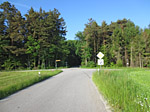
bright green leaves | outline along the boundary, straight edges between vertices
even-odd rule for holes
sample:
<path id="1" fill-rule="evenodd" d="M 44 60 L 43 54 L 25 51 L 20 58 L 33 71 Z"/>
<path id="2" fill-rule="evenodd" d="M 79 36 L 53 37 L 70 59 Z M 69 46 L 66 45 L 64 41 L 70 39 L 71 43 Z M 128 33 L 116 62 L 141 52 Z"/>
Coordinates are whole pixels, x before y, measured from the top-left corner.
<path id="1" fill-rule="evenodd" d="M 32 54 L 33 52 L 33 56 L 37 56 L 38 55 L 36 51 L 38 51 L 40 48 L 39 42 L 35 39 L 33 37 L 29 36 L 28 39 L 27 44 L 26 42 L 27 49 L 26 53 L 28 54 Z"/>

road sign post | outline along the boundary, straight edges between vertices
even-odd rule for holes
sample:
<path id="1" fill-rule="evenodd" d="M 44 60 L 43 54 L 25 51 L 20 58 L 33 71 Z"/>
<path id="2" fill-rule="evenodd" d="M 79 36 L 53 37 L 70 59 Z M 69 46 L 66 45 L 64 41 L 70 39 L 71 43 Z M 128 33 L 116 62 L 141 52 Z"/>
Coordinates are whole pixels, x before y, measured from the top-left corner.
<path id="1" fill-rule="evenodd" d="M 67 67 L 67 62 L 65 62 L 66 64 L 66 69 Z"/>
<path id="2" fill-rule="evenodd" d="M 102 52 L 99 52 L 97 55 L 98 58 L 101 59 L 105 56 L 104 55 Z"/>
<path id="3" fill-rule="evenodd" d="M 57 68 L 57 62 L 61 61 L 62 60 L 57 60 L 56 59 L 55 64 L 56 70 Z"/>
<path id="4" fill-rule="evenodd" d="M 55 62 L 55 67 L 57 70 L 57 62 Z"/>
<path id="5" fill-rule="evenodd" d="M 104 56 L 105 55 L 101 52 L 100 51 L 97 55 L 98 59 L 99 57 L 98 61 L 98 65 L 100 65 L 100 68 L 98 70 L 100 75 L 101 65 L 104 65 L 104 60 L 102 59 Z"/>

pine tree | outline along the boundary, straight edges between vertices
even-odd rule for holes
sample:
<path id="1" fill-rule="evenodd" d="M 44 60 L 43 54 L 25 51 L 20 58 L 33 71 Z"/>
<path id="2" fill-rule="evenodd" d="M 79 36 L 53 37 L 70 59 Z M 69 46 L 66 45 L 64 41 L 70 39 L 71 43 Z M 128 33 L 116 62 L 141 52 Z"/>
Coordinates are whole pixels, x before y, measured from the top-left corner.
<path id="1" fill-rule="evenodd" d="M 25 53 L 24 44 L 24 37 L 25 33 L 24 28 L 24 19 L 22 17 L 20 12 L 16 9 L 14 5 L 12 5 L 8 2 L 4 2 L 4 3 L 0 5 L 0 8 L 3 10 L 4 18 L 5 16 L 4 21 L 5 23 L 7 28 L 5 28 L 5 39 L 3 40 L 7 41 L 7 45 L 6 43 L 3 47 L 7 53 L 8 55 L 8 60 L 9 60 L 11 61 L 7 61 L 5 62 L 10 62 L 10 63 L 14 61 L 15 62 L 16 60 L 16 63 L 12 64 L 13 67 L 11 68 L 15 68 L 19 66 L 21 62 L 20 63 L 21 59 L 20 55 L 21 55 Z M 4 66 L 6 65 L 8 64 L 4 64 Z"/>
<path id="2" fill-rule="evenodd" d="M 7 59 L 5 57 L 7 56 L 6 52 L 4 50 L 4 46 L 7 45 L 7 41 L 5 39 L 5 35 L 6 31 L 5 33 L 6 28 L 5 24 L 4 21 L 5 23 L 5 18 L 3 12 L 0 11 L 0 60 L 1 58 L 0 65 L 0 69 L 2 69 L 2 65 L 5 63 L 3 62 Z"/>

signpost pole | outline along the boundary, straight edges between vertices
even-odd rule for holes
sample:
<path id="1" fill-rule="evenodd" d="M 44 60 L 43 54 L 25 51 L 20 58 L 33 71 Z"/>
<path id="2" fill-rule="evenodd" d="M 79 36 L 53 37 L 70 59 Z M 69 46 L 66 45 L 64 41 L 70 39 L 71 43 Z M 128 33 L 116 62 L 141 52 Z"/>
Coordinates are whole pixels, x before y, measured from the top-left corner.
<path id="1" fill-rule="evenodd" d="M 67 67 L 67 61 L 66 63 L 66 69 Z"/>
<path id="2" fill-rule="evenodd" d="M 101 52 L 100 51 L 97 55 L 98 59 L 99 57 L 98 61 L 98 65 L 100 65 L 100 68 L 98 70 L 100 76 L 101 69 L 101 65 L 104 65 L 104 60 L 102 59 L 104 56 L 105 55 Z"/>
<path id="3" fill-rule="evenodd" d="M 101 64 L 99 70 L 99 74 L 100 76 L 101 68 Z"/>
<path id="4" fill-rule="evenodd" d="M 55 61 L 55 66 L 57 70 L 57 61 Z"/>
<path id="5" fill-rule="evenodd" d="M 98 75 L 100 75 L 100 69 L 101 69 L 99 65 Z"/>
<path id="6" fill-rule="evenodd" d="M 100 66 L 100 72 L 101 70 L 101 64 Z"/>
<path id="7" fill-rule="evenodd" d="M 60 60 L 55 60 L 55 66 L 57 70 L 57 62 L 62 61 Z"/>

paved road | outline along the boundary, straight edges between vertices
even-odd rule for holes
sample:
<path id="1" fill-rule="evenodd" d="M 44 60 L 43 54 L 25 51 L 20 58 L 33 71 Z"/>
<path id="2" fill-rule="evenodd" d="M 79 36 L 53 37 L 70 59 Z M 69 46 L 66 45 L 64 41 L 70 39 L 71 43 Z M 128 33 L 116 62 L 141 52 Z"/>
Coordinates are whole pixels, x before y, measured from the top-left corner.
<path id="1" fill-rule="evenodd" d="M 58 75 L 48 79 L 48 80 L 39 83 L 16 93 L 2 100 L 0 100 L 0 112 L 107 112 L 106 107 L 104 103 L 101 99 L 99 94 L 92 82 L 91 79 L 93 70 L 86 69 L 72 68 L 70 69 L 64 69 L 64 72 L 63 72 Z"/>

